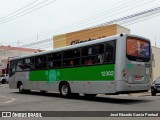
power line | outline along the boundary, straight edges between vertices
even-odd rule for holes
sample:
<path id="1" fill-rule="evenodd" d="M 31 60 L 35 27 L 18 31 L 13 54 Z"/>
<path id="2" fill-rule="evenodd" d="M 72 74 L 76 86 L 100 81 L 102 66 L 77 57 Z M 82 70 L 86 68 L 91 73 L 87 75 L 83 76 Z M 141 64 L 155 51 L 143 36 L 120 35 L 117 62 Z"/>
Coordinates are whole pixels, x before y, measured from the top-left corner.
<path id="1" fill-rule="evenodd" d="M 125 19 L 120 18 L 123 20 Z M 42 42 L 41 40 L 39 43 Z M 37 42 L 36 44 L 38 44 Z M 87 27 L 87 29 L 88 29 L 88 28 Z M 33 44 L 32 43 L 32 45 L 33 45 Z"/>
<path id="2" fill-rule="evenodd" d="M 155 16 L 148 17 L 144 19 L 132 22 L 128 24 L 123 24 L 126 26 L 132 25 L 146 20 L 151 19 L 155 17 L 159 17 L 160 15 L 153 15 Z M 53 47 L 49 44 L 46 46 L 40 47 L 42 48 Z M 112 30 L 113 30 L 113 29 L 112 28 Z M 110 31 L 111 31 L 111 30 L 110 29 Z M 103 32 L 104 32 L 104 31 L 103 30 Z M 105 30 L 105 32 L 106 32 L 106 31 Z"/>
<path id="3" fill-rule="evenodd" d="M 24 45 L 18 47 L 25 47 L 29 46 L 36 45 L 48 42 L 49 41 L 51 41 L 51 39 L 47 39 L 43 40 L 36 42 Z"/>
<path id="4" fill-rule="evenodd" d="M 140 17 L 146 17 L 147 15 L 147 17 L 155 14 L 160 12 L 160 7 L 157 7 L 152 9 L 147 10 L 137 13 L 124 17 L 114 20 L 107 22 L 103 24 L 101 24 L 97 26 L 92 27 L 92 28 L 106 25 L 111 24 L 117 23 L 120 22 L 118 23 L 122 22 L 127 23 L 131 22 L 131 18 L 132 20 L 135 19 L 136 20 L 138 16 L 140 20 Z M 39 41 L 41 42 L 32 43 L 27 46 L 30 46 L 35 44 L 39 44 L 37 43 L 41 44 L 43 42 Z M 50 41 L 52 40 L 49 40 L 46 42 Z M 129 20 L 128 22 L 126 21 Z"/>
<path id="5" fill-rule="evenodd" d="M 116 6 L 116 7 L 111 9 L 106 12 L 108 13 L 104 12 L 104 13 L 109 14 L 109 13 L 113 13 L 113 11 L 118 11 L 118 13 L 110 15 L 109 17 L 108 15 L 108 19 L 110 17 L 116 16 L 116 15 L 127 11 L 136 7 L 144 5 L 152 2 L 156 0 L 151 0 L 147 2 L 144 0 L 141 0 L 140 2 L 138 1 L 138 5 L 136 5 L 137 2 L 134 1 L 134 4 L 132 0 L 132 2 L 129 2 L 123 5 L 123 4 L 118 5 L 120 6 Z M 57 29 L 51 32 L 54 32 L 54 34 L 58 34 L 56 33 L 61 34 L 62 34 L 63 29 L 64 31 L 63 33 L 67 32 L 71 32 L 73 29 L 73 27 L 76 27 L 76 29 L 77 30 L 81 30 L 83 29 L 84 31 L 84 28 L 81 28 L 85 26 L 85 27 L 90 24 L 91 24 L 91 22 L 96 20 L 97 23 L 99 21 L 103 19 L 101 18 L 101 19 L 97 21 L 96 18 L 100 19 L 99 18 L 99 17 L 96 16 L 95 19 L 91 18 L 90 20 L 86 20 L 88 21 L 86 22 L 81 23 L 84 25 L 80 26 L 82 24 L 77 23 L 79 24 L 75 23 L 71 25 L 69 25 L 65 27 L 63 27 L 59 29 Z M 134 6 L 128 9 L 125 8 L 129 7 L 127 6 Z M 122 6 L 126 9 L 124 11 L 122 8 L 121 8 Z M 101 16 L 104 16 L 100 14 L 98 14 Z M 59 33 L 57 32 L 59 31 L 62 33 Z M 87 22 L 90 22 L 88 25 Z M 67 29 L 65 28 L 69 28 L 69 30 Z M 103 18 L 104 19 L 107 19 L 105 18 L 107 17 Z M 141 1 L 145 1 L 146 2 L 144 2 Z M 139 3 L 141 2 L 142 2 L 143 3 Z M 123 11 L 121 11 L 122 9 Z M 77 28 L 76 26 L 78 26 Z M 81 29 L 78 29 L 79 28 Z"/>
<path id="6" fill-rule="evenodd" d="M 0 19 L 1 20 L 5 19 L 6 17 L 11 16 L 11 15 L 20 11 L 24 9 L 33 4 L 37 2 L 39 0 L 34 0 L 36 1 L 29 3 L 31 4 L 28 4 L 25 6 L 9 14 L 1 18 Z"/>
<path id="7" fill-rule="evenodd" d="M 115 14 L 113 14 L 107 17 L 113 17 L 113 16 L 116 16 L 117 14 L 121 14 L 121 13 L 125 12 L 131 9 L 138 7 L 138 6 L 141 6 L 145 4 L 150 3 L 150 2 L 153 2 L 153 0 L 150 1 L 145 3 L 142 3 L 143 4 L 137 5 L 132 7 L 133 7 L 126 10 L 123 10 L 123 11 L 118 11 L 118 13 Z M 77 30 L 81 30 L 81 26 L 78 27 L 76 27 L 76 30 L 77 28 L 80 28 L 80 29 Z M 102 19 L 96 20 L 95 22 L 98 22 L 98 21 L 102 20 Z M 84 26 L 87 26 L 88 24 L 84 24 Z M 103 19 L 107 19 L 106 17 L 104 18 Z M 92 27 L 89 27 L 87 28 L 88 29 L 88 28 L 92 28 Z M 117 10 L 121 10 L 121 8 Z M 93 26 L 96 27 L 97 25 Z M 91 24 L 91 22 L 89 24 Z M 100 25 L 98 24 L 98 25 Z M 94 19 L 95 20 L 95 19 Z"/>
<path id="8" fill-rule="evenodd" d="M 23 14 L 21 14 L 21 13 L 23 13 L 23 12 L 20 13 L 21 15 L 17 14 L 15 16 L 17 16 L 17 17 L 14 18 L 11 17 L 11 19 L 8 20 L 2 20 L 2 21 L 0 21 L 0 24 L 4 24 L 5 23 L 13 20 L 23 16 L 29 14 L 29 13 L 33 12 L 58 0 L 54 0 L 37 8 Z M 45 1 L 48 1 L 48 0 L 45 0 Z M 34 7 L 31 7 L 31 8 L 34 8 Z M 30 10 L 30 9 L 27 9 L 27 10 Z M 36 4 L 35 6 L 37 6 Z M 19 15 L 18 17 L 17 15 Z M 44 2 L 44 1 L 43 1 Z M 42 3 L 42 2 L 41 2 Z M 40 4 L 40 3 L 39 3 Z M 25 11 L 24 11 L 25 12 Z"/>
<path id="9" fill-rule="evenodd" d="M 62 30 L 66 28 L 71 28 L 73 25 L 73 27 L 77 26 L 77 23 L 80 22 L 85 23 L 86 21 L 84 20 L 87 20 L 87 22 L 93 20 L 91 19 L 96 18 L 100 15 L 112 13 L 118 11 L 116 10 L 120 10 L 116 8 L 118 8 L 123 9 L 120 7 L 125 6 L 123 7 L 128 7 L 129 6 L 134 4 L 132 3 L 136 4 L 138 2 L 134 2 L 137 0 L 133 1 L 132 1 L 125 3 L 124 3 L 117 5 L 114 7 L 113 7 L 110 9 L 106 11 L 104 11 L 100 13 L 92 15 L 89 15 L 93 13 L 91 13 L 87 15 L 87 18 L 82 17 L 84 18 L 77 18 L 79 19 L 78 22 L 74 23 L 73 23 L 70 25 L 60 28 L 58 28 L 58 29 L 53 31 L 53 30 L 50 32 L 54 32 L 58 30 Z M 140 0 L 140 2 L 143 1 L 145 0 Z M 47 34 L 48 32 L 47 33 L 43 33 L 43 34 Z M 130 5 L 128 5 L 129 3 Z M 73 21 L 75 21 L 74 19 Z"/>
<path id="10" fill-rule="evenodd" d="M 86 16 L 84 16 L 80 18 L 78 17 L 77 19 L 81 22 L 85 20 L 88 20 L 88 18 L 94 17 L 98 15 L 95 15 L 95 12 L 97 12 L 106 9 L 106 7 L 102 9 L 101 9 L 94 11 L 94 15 L 90 15 L 93 14 L 93 12 L 87 15 L 87 18 L 83 18 L 86 17 Z M 64 27 L 63 25 L 62 28 L 58 28 L 58 30 L 63 29 L 67 27 L 68 28 L 69 27 L 69 28 L 74 25 L 73 24 L 72 25 L 69 25 Z M 54 31 L 52 30 L 52 31 L 46 33 L 42 33 L 40 34 L 38 33 L 38 35 L 44 35 L 44 34 L 48 34 L 48 33 L 54 32 L 55 30 Z M 125 0 L 122 2 L 123 4 L 120 4 L 120 6 L 115 6 L 115 8 L 120 7 L 121 5 L 124 5 L 124 3 L 123 3 Z M 27 38 L 32 38 L 32 37 L 35 37 L 35 35 Z M 77 22 L 76 23 L 73 23 L 77 25 Z M 111 6 L 115 5 L 115 4 L 113 4 Z M 114 8 L 111 9 L 115 10 Z M 75 21 L 76 19 L 72 20 Z M 126 0 L 127 2 L 128 0 Z M 136 0 L 135 0 L 136 1 Z M 140 0 L 141 1 L 141 0 Z M 133 2 L 133 1 L 132 1 Z M 125 3 L 126 4 L 126 3 Z M 109 10 L 110 11 L 110 10 Z M 104 11 L 103 11 L 104 12 Z M 108 11 L 107 11 L 108 12 Z M 100 13 L 101 14 L 101 13 Z M 57 30 L 56 30 L 57 31 Z"/>
<path id="11" fill-rule="evenodd" d="M 137 19 L 139 20 L 137 21 L 134 20 L 133 22 L 126 24 L 126 23 L 123 25 L 127 26 L 135 24 L 146 20 L 151 19 L 154 17 L 160 16 L 160 15 L 153 15 L 155 16 L 151 16 L 149 17 L 148 15 L 148 17 L 141 20 Z M 48 44 L 48 46 L 44 46 L 40 48 L 43 48 L 52 47 L 52 46 Z M 107 31 L 102 31 L 105 32 Z M 111 32 L 111 29 L 110 30 Z M 113 30 L 113 29 L 112 28 L 112 30 Z"/>

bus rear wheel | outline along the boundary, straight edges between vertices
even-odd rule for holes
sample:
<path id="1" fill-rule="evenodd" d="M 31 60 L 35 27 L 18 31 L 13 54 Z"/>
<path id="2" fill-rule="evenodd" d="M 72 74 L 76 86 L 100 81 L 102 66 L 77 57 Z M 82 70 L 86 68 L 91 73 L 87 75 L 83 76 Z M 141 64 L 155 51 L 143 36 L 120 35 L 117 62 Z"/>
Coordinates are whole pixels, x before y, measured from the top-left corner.
<path id="1" fill-rule="evenodd" d="M 69 84 L 67 82 L 63 82 L 60 84 L 60 88 L 59 88 L 61 96 L 63 97 L 67 97 L 66 98 L 71 96 L 71 92 Z"/>
<path id="2" fill-rule="evenodd" d="M 151 92 L 152 96 L 156 96 L 156 92 Z"/>

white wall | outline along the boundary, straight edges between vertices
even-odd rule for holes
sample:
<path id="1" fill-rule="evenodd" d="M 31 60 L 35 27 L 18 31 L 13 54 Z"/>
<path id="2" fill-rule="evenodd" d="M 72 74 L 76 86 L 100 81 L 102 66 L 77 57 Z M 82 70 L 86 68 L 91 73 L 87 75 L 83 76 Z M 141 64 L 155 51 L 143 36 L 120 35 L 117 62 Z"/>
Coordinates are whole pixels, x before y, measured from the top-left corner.
<path id="1" fill-rule="evenodd" d="M 33 53 L 34 52 L 17 51 L 18 50 L 6 50 L 0 49 L 0 76 L 2 73 L 2 69 L 3 69 L 7 66 L 6 62 L 2 62 L 5 60 L 8 60 L 8 57 L 12 57 L 21 56 Z"/>
<path id="2" fill-rule="evenodd" d="M 159 76 L 160 76 L 160 48 L 159 48 L 152 46 L 152 51 L 154 58 L 153 57 L 153 62 L 152 67 L 153 65 L 152 69 L 152 73 L 153 81 Z"/>

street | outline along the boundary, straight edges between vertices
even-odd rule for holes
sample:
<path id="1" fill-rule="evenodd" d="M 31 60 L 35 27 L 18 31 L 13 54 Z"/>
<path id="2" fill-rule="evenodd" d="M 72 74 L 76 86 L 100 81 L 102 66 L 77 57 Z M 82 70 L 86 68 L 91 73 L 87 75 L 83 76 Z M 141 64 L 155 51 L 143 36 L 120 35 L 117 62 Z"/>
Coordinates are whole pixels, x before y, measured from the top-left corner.
<path id="1" fill-rule="evenodd" d="M 27 94 L 20 94 L 17 89 L 9 89 L 8 84 L 1 84 L 0 87 L 0 111 L 158 111 L 160 106 L 160 96 L 158 93 L 157 96 L 151 96 L 150 93 L 144 93 L 146 94 L 141 93 L 133 94 L 125 95 L 127 94 L 121 95 L 99 95 L 96 97 L 92 99 L 88 99 L 81 95 L 80 97 L 67 99 L 66 98 L 62 98 L 58 93 L 49 93 L 43 94 L 37 91 L 32 91 L 31 93 Z M 107 118 L 97 118 L 97 117 L 93 119 L 109 119 Z M 154 120 L 158 120 L 158 118 L 153 118 Z M 146 118 L 147 120 L 152 119 L 150 118 Z M 125 119 L 122 117 L 118 119 Z M 111 119 L 117 119 L 112 117 Z M 141 117 L 142 120 L 145 117 Z M 131 119 L 136 119 L 135 117 Z M 77 118 L 80 119 L 82 118 Z M 88 119 L 90 118 L 85 118 Z"/>

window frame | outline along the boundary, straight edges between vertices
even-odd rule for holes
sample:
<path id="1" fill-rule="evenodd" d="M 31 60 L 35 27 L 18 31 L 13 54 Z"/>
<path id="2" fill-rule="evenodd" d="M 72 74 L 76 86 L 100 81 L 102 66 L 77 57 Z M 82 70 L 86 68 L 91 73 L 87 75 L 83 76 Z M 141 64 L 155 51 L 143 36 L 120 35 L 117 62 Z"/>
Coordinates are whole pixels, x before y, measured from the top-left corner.
<path id="1" fill-rule="evenodd" d="M 33 58 L 33 64 L 32 62 L 33 68 L 32 69 L 28 69 L 24 68 L 24 71 L 28 71 L 35 70 L 35 57 L 27 57 L 25 58 L 24 59 L 24 67 L 26 65 L 25 60 L 29 58 Z"/>
<path id="2" fill-rule="evenodd" d="M 131 61 L 144 62 L 149 62 L 151 59 L 151 55 L 152 57 L 151 53 L 152 55 L 151 50 L 151 42 L 142 38 L 135 37 L 131 37 L 129 36 L 127 37 L 126 38 L 126 52 L 125 50 L 126 54 L 126 58 Z M 150 53 L 149 58 L 141 57 L 135 56 L 127 55 L 127 42 L 128 38 L 133 39 L 135 39 L 146 42 L 149 44 L 149 55 Z"/>
<path id="3" fill-rule="evenodd" d="M 34 56 L 35 68 L 34 70 L 44 70 L 44 69 L 47 69 L 47 60 L 49 59 L 47 57 L 48 57 L 47 54 L 42 54 L 42 55 Z M 46 58 L 45 61 L 41 62 L 41 64 L 37 63 L 36 59 L 39 57 L 41 57 L 43 58 L 42 56 L 45 56 Z M 42 66 L 40 68 L 37 68 L 37 66 L 36 65 L 38 64 L 39 66 Z M 42 67 L 44 63 L 45 64 L 45 67 Z M 42 64 L 42 65 L 41 64 Z"/>
<path id="4" fill-rule="evenodd" d="M 54 52 L 46 54 L 47 56 L 47 69 L 53 69 L 62 68 L 62 64 L 63 52 L 61 51 L 59 52 Z M 49 61 L 49 55 L 53 54 L 51 55 L 55 54 L 59 54 L 57 53 L 61 54 L 61 55 L 60 59 L 56 59 L 51 61 Z M 60 66 L 56 67 L 54 66 L 54 62 L 60 62 Z M 53 66 L 54 67 L 49 67 L 49 63 L 52 62 Z M 53 57 L 54 57 L 54 56 L 53 55 Z"/>
<path id="5" fill-rule="evenodd" d="M 62 55 L 63 53 L 62 58 L 62 68 L 76 67 L 82 66 L 81 65 L 81 50 L 82 52 L 81 47 L 77 47 L 79 48 L 75 48 L 62 51 Z M 66 56 L 64 59 L 64 52 L 66 52 L 70 51 L 71 49 L 72 51 L 75 50 L 79 50 L 79 56 L 77 57 L 78 56 L 74 57 L 70 57 L 66 58 Z M 79 64 L 77 65 L 71 65 L 69 62 L 69 65 L 64 65 L 64 61 L 71 60 L 70 62 L 75 60 L 78 59 L 79 59 Z M 67 63 L 66 61 L 65 63 Z"/>
<path id="6" fill-rule="evenodd" d="M 21 59 L 17 59 L 16 62 L 16 66 L 15 71 L 18 72 L 23 72 L 24 71 L 24 67 L 22 70 L 17 70 L 17 68 L 19 65 L 18 66 L 18 61 L 22 60 L 23 62 L 23 67 L 24 65 L 24 59 L 22 57 Z"/>

